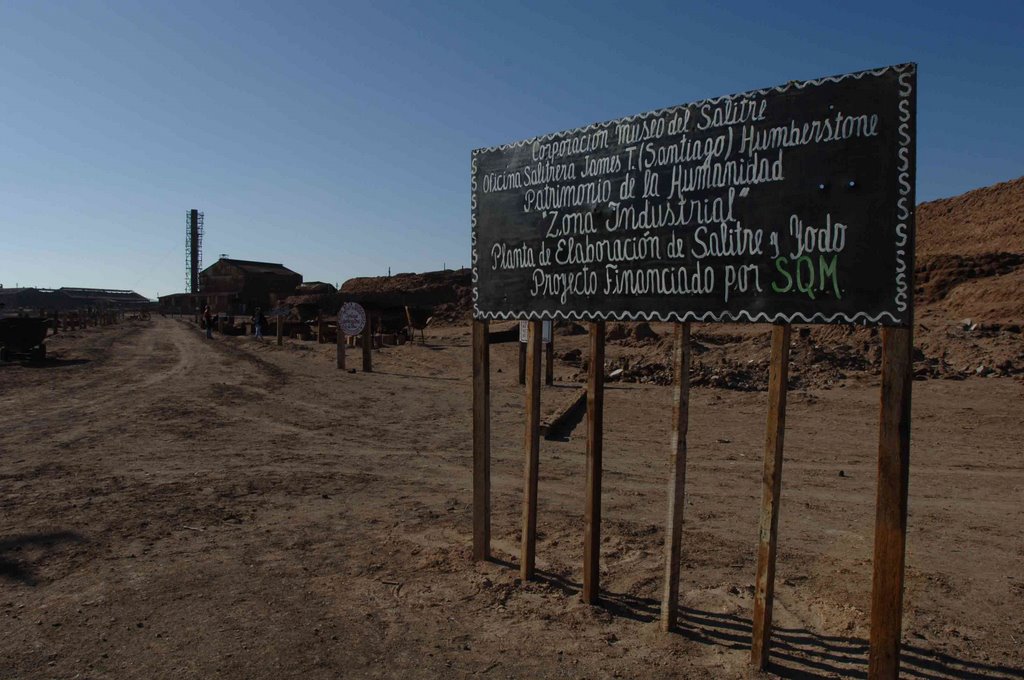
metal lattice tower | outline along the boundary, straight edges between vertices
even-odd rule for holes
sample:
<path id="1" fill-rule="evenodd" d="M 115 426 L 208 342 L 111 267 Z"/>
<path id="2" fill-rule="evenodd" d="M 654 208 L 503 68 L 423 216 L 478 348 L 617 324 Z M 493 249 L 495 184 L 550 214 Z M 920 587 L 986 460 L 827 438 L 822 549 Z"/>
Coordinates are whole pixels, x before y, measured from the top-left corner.
<path id="1" fill-rule="evenodd" d="M 186 215 L 186 293 L 199 293 L 199 272 L 202 267 L 202 242 L 204 227 L 204 213 L 192 208 Z"/>

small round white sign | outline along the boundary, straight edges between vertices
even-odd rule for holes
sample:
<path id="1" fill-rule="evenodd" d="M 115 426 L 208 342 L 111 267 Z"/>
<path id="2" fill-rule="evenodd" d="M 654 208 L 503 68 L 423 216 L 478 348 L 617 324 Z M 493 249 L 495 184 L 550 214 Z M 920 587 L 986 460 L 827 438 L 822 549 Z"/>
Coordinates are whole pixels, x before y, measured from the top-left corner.
<path id="1" fill-rule="evenodd" d="M 343 304 L 338 313 L 339 326 L 346 335 L 355 336 L 363 331 L 366 321 L 366 316 L 365 311 L 360 304 L 353 302 L 347 302 Z"/>

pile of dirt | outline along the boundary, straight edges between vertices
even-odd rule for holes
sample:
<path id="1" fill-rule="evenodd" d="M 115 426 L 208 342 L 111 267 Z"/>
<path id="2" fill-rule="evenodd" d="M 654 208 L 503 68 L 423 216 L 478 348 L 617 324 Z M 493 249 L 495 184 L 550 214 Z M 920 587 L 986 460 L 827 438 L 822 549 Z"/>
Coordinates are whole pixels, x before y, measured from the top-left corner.
<path id="1" fill-rule="evenodd" d="M 852 376 L 877 370 L 880 365 L 881 348 L 869 329 L 846 327 L 801 327 L 794 333 L 790 357 L 789 384 L 791 388 L 817 387 L 827 389 L 838 385 Z M 764 332 L 742 335 L 719 331 L 713 326 L 698 326 L 691 338 L 691 385 L 746 391 L 762 391 L 768 388 L 770 335 Z M 671 385 L 675 378 L 671 363 L 674 339 L 666 335 L 652 347 L 654 351 L 638 357 L 628 354 L 620 355 L 608 364 L 610 381 Z M 636 341 L 627 337 L 615 343 L 627 347 L 636 346 Z"/>
<path id="2" fill-rule="evenodd" d="M 472 303 L 471 270 L 465 268 L 457 270 L 448 270 L 420 273 L 404 273 L 386 277 L 361 277 L 350 279 L 342 284 L 339 294 L 341 301 L 354 301 L 374 309 L 402 309 L 407 306 L 432 317 L 434 325 L 440 321 L 452 323 L 465 321 L 470 318 Z"/>
<path id="3" fill-rule="evenodd" d="M 1021 326 L 1024 321 L 1024 182 L 1023 178 L 978 189 L 959 196 L 920 204 L 917 217 L 916 310 L 915 345 L 921 357 L 914 367 L 918 376 L 960 378 L 972 375 L 989 376 L 1019 376 L 1024 374 L 1024 339 L 1021 335 Z"/>
<path id="4" fill-rule="evenodd" d="M 1004 276 L 1013 273 L 1024 265 L 1024 253 L 997 252 L 968 256 L 952 254 L 943 254 L 919 259 L 916 269 L 916 293 L 915 298 L 918 304 L 934 304 L 947 298 L 953 289 L 970 280 Z"/>
<path id="5" fill-rule="evenodd" d="M 918 205 L 915 280 L 916 321 L 915 330 L 915 375 L 921 379 L 1024 375 L 1024 352 L 1020 326 L 1024 323 L 1024 177 L 947 198 Z M 438 323 L 465 323 L 472 317 L 471 271 L 463 270 L 352 279 L 343 284 L 339 296 L 379 309 L 409 306 Z M 792 386 L 827 387 L 843 383 L 850 375 L 878 375 L 882 356 L 878 330 L 851 326 L 813 326 L 795 331 L 791 367 Z M 765 390 L 767 383 L 767 334 L 762 326 L 696 325 L 692 384 L 747 390 Z M 671 360 L 672 332 L 668 324 L 607 324 L 607 342 L 622 349 L 607 370 L 623 369 L 613 380 L 665 384 L 672 382 Z M 583 326 L 573 322 L 556 323 L 555 335 L 567 338 L 587 333 Z M 585 369 L 585 358 L 572 353 L 568 364 Z M 404 324 L 404 316 L 398 315 L 395 323 Z"/>
<path id="6" fill-rule="evenodd" d="M 979 323 L 1018 324 L 1024 319 L 1024 177 L 1015 180 L 977 189 L 955 197 L 924 203 L 918 207 L 917 222 L 916 300 L 921 314 L 953 321 L 969 318 Z"/>
<path id="7" fill-rule="evenodd" d="M 1022 252 L 1024 248 L 1024 176 L 1013 180 L 974 190 L 952 197 L 919 204 L 917 212 L 917 238 L 916 251 L 919 262 L 937 255 L 954 255 L 967 256 L 1003 252 Z"/>
<path id="8" fill-rule="evenodd" d="M 1024 345 L 1019 324 L 981 324 L 965 320 L 960 323 L 935 327 L 918 323 L 915 342 L 914 375 L 917 380 L 934 379 L 962 380 L 969 377 L 1024 377 Z M 881 334 L 878 328 L 849 325 L 794 326 L 791 342 L 789 384 L 792 389 L 826 389 L 847 386 L 863 379 L 875 379 L 879 375 L 882 361 Z M 746 391 L 767 390 L 771 333 L 763 326 L 738 326 L 694 323 L 691 339 L 691 385 Z M 610 382 L 668 385 L 673 383 L 672 357 L 674 342 L 669 324 L 615 324 L 609 328 L 615 332 L 607 343 L 606 373 Z M 560 350 L 556 355 L 560 360 L 578 370 L 571 378 L 584 383 L 588 364 L 586 352 L 578 348 Z M 657 340 L 646 339 L 648 333 L 658 336 Z"/>
<path id="9" fill-rule="evenodd" d="M 970 376 L 997 377 L 1024 376 L 1024 337 L 1020 334 L 1024 319 L 1024 177 L 924 204 L 918 206 L 915 281 L 916 321 L 914 374 L 917 379 L 963 379 Z M 882 364 L 879 330 L 852 326 L 813 326 L 795 328 L 791 358 L 791 386 L 829 388 L 851 377 L 877 375 Z M 767 389 L 767 333 L 750 334 L 749 330 L 734 330 L 727 326 L 695 326 L 695 347 L 692 368 L 692 384 L 747 390 Z M 621 381 L 671 383 L 671 342 L 660 341 L 656 357 L 646 352 L 640 364 L 624 359 Z M 618 344 L 640 348 L 648 343 L 631 338 L 630 329 L 617 330 Z"/>
<path id="10" fill-rule="evenodd" d="M 640 322 L 631 324 L 621 323 L 610 324 L 606 332 L 606 341 L 619 341 L 628 346 L 643 346 L 658 343 L 661 339 L 661 335 L 653 330 L 650 324 L 646 322 Z"/>

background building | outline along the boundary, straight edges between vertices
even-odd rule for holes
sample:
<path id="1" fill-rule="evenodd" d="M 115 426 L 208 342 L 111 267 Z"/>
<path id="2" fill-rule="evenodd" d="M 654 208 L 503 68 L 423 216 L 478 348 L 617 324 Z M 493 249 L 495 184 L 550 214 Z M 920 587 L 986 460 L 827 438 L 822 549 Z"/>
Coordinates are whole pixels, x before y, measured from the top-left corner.
<path id="1" fill-rule="evenodd" d="M 6 310 L 24 310 L 36 313 L 40 310 L 50 311 L 81 310 L 125 310 L 145 308 L 151 306 L 151 301 L 137 292 L 129 290 L 83 288 L 73 288 L 65 287 L 58 289 L 28 288 L 4 288 L 0 285 L 0 302 Z"/>
<path id="2" fill-rule="evenodd" d="M 302 276 L 280 264 L 222 258 L 199 274 L 199 305 L 208 304 L 213 313 L 242 314 L 251 314 L 258 305 L 266 311 L 285 298 L 294 294 L 297 288 L 302 282 Z"/>

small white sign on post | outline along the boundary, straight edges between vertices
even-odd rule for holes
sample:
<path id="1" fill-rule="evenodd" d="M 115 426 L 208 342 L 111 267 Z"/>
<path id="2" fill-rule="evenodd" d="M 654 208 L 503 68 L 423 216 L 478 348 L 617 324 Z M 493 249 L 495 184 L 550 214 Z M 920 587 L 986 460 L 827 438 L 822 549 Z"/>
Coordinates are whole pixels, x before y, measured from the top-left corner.
<path id="1" fill-rule="evenodd" d="M 347 302 L 343 304 L 338 313 L 338 322 L 339 326 L 346 336 L 357 336 L 363 331 L 366 321 L 366 316 L 364 308 L 360 304 L 353 302 Z"/>
<path id="2" fill-rule="evenodd" d="M 542 323 L 542 344 L 550 344 L 552 340 L 552 320 L 544 320 Z M 522 343 L 528 343 L 529 327 L 529 321 L 519 321 L 519 341 Z"/>

